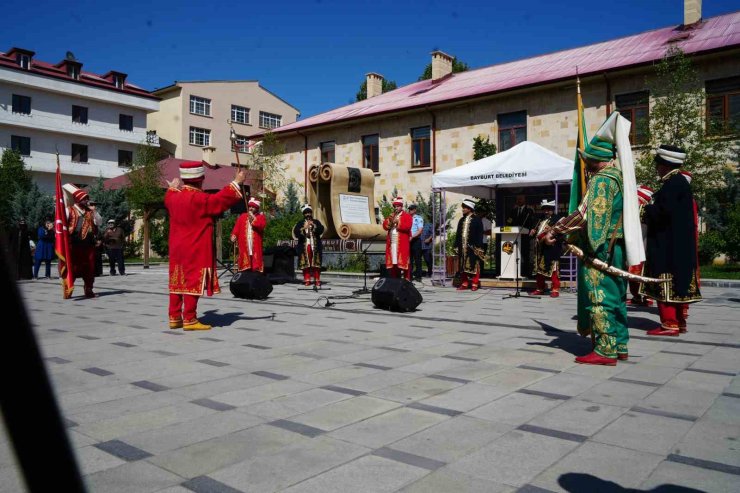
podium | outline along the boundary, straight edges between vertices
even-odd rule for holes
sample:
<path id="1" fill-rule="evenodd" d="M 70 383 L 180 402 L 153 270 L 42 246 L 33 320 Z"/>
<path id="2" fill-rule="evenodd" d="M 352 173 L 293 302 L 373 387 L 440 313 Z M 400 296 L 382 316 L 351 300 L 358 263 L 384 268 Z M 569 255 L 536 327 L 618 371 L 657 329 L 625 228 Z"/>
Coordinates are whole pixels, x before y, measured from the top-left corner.
<path id="1" fill-rule="evenodd" d="M 522 258 L 520 247 L 521 249 L 522 240 L 529 241 L 528 235 L 530 230 L 523 227 L 511 226 L 505 227 L 497 227 L 493 229 L 493 232 L 501 237 L 500 248 L 500 256 L 501 270 L 500 279 L 512 279 L 521 278 L 521 267 L 523 262 L 528 260 Z"/>

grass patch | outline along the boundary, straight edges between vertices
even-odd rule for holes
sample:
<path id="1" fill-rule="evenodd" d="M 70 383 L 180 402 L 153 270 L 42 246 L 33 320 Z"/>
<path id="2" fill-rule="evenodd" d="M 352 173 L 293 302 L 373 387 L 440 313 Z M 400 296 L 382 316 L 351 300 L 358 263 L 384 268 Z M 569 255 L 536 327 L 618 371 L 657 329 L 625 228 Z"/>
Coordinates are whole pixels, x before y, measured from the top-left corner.
<path id="1" fill-rule="evenodd" d="M 706 279 L 735 279 L 740 280 L 740 264 L 734 263 L 733 264 L 719 265 L 701 265 L 700 270 L 701 278 Z"/>

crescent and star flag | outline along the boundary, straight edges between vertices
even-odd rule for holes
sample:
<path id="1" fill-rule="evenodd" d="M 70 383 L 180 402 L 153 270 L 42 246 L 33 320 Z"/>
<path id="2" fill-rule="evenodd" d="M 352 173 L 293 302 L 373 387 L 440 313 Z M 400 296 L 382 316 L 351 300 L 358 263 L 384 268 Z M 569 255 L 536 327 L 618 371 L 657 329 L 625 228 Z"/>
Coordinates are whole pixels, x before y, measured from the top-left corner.
<path id="1" fill-rule="evenodd" d="M 63 291 L 63 296 L 65 300 L 71 297 L 74 287 L 74 278 L 71 265 L 71 255 L 70 241 L 67 216 L 63 193 L 59 158 L 57 153 L 56 187 L 55 194 L 55 252 L 58 258 L 58 269 Z"/>
<path id="2" fill-rule="evenodd" d="M 570 192 L 569 213 L 574 212 L 578 207 L 586 191 L 586 181 L 585 164 L 578 151 L 584 149 L 587 138 L 585 125 L 584 112 L 580 88 L 580 80 L 578 77 L 577 82 L 577 117 L 578 133 L 574 163 L 574 169 Z"/>

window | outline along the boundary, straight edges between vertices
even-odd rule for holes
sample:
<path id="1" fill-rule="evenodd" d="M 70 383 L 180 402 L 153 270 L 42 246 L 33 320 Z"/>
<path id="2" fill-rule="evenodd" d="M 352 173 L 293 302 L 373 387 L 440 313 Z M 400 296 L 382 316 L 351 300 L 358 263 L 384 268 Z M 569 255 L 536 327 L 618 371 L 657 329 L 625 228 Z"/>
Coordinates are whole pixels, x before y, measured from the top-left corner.
<path id="1" fill-rule="evenodd" d="M 335 141 L 329 141 L 320 143 L 321 163 L 335 163 Z"/>
<path id="2" fill-rule="evenodd" d="M 714 135 L 731 134 L 740 132 L 740 77 L 733 77 L 706 82 L 707 106 L 707 133 Z"/>
<path id="3" fill-rule="evenodd" d="M 209 99 L 190 95 L 190 113 L 205 116 L 211 116 L 211 100 Z"/>
<path id="4" fill-rule="evenodd" d="M 363 155 L 363 167 L 371 169 L 375 172 L 379 172 L 379 138 L 378 134 L 375 134 L 362 137 Z"/>
<path id="5" fill-rule="evenodd" d="M 631 122 L 630 135 L 630 142 L 634 145 L 639 145 L 647 143 L 649 126 L 649 91 L 642 91 L 638 92 L 615 96 L 615 105 L 620 114 Z"/>
<path id="6" fill-rule="evenodd" d="M 412 148 L 412 167 L 415 168 L 426 167 L 430 166 L 430 138 L 431 128 L 427 125 L 426 127 L 411 128 Z"/>
<path id="7" fill-rule="evenodd" d="M 260 110 L 259 123 L 260 128 L 269 128 L 267 129 L 276 128 L 281 126 L 282 116 L 261 111 Z"/>
<path id="8" fill-rule="evenodd" d="M 88 124 L 88 108 L 80 106 L 74 105 L 72 107 L 72 121 L 76 123 L 84 124 Z"/>
<path id="9" fill-rule="evenodd" d="M 114 78 L 114 83 L 115 87 L 119 89 L 123 89 L 124 87 L 125 81 L 125 77 L 121 75 L 115 75 Z"/>
<path id="10" fill-rule="evenodd" d="M 30 156 L 31 145 L 30 144 L 30 138 L 26 137 L 11 135 L 11 149 L 19 152 L 23 156 Z"/>
<path id="11" fill-rule="evenodd" d="M 133 131 L 133 116 L 131 115 L 119 114 L 119 129 L 127 131 Z"/>
<path id="12" fill-rule="evenodd" d="M 125 150 L 118 150 L 118 167 L 130 167 L 132 163 L 133 159 L 133 152 Z"/>
<path id="13" fill-rule="evenodd" d="M 31 114 L 31 97 L 21 95 L 13 94 L 12 97 L 12 113 Z"/>
<path id="14" fill-rule="evenodd" d="M 231 120 L 234 122 L 244 124 L 249 124 L 249 108 L 239 106 L 235 105 L 231 105 Z"/>
<path id="15" fill-rule="evenodd" d="M 240 135 L 236 135 L 236 139 L 232 144 L 232 151 L 238 149 L 238 152 L 243 153 L 249 153 L 248 145 L 249 147 L 249 141 L 248 137 Z"/>
<path id="16" fill-rule="evenodd" d="M 25 70 L 29 70 L 30 69 L 31 61 L 31 57 L 28 55 L 19 53 L 17 56 L 17 61 L 19 66 Z"/>
<path id="17" fill-rule="evenodd" d="M 79 80 L 80 76 L 80 66 L 72 63 L 68 63 L 67 66 L 67 72 L 68 76 L 76 80 Z"/>
<path id="18" fill-rule="evenodd" d="M 210 145 L 210 130 L 201 128 L 194 127 L 190 127 L 190 137 L 189 142 L 191 145 L 202 146 L 206 147 Z"/>
<path id="19" fill-rule="evenodd" d="M 86 145 L 74 144 L 74 142 L 71 146 L 71 157 L 73 162 L 84 163 L 88 163 L 88 146 Z"/>
<path id="20" fill-rule="evenodd" d="M 499 139 L 499 152 L 507 150 L 519 143 L 527 140 L 526 128 L 527 124 L 526 120 L 527 116 L 526 111 L 518 111 L 520 112 L 507 113 L 498 115 Z"/>

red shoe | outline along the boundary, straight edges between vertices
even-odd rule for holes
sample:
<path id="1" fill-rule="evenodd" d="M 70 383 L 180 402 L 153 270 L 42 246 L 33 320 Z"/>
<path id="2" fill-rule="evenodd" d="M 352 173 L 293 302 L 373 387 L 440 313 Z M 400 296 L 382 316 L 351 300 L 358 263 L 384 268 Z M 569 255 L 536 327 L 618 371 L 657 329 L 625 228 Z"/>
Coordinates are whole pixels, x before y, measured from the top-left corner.
<path id="1" fill-rule="evenodd" d="M 308 287 L 311 286 L 311 282 L 309 281 L 304 281 L 304 286 Z"/>
<path id="2" fill-rule="evenodd" d="M 316 287 L 319 288 L 321 287 L 321 281 L 316 281 L 315 284 Z"/>
<path id="3" fill-rule="evenodd" d="M 629 359 L 628 353 L 618 353 L 617 358 L 617 359 L 621 361 L 625 361 Z"/>
<path id="4" fill-rule="evenodd" d="M 584 356 L 576 357 L 575 360 L 576 363 L 585 364 L 595 365 L 616 366 L 617 362 L 617 358 L 607 358 L 602 356 L 595 352 L 589 354 Z"/>
<path id="5" fill-rule="evenodd" d="M 457 291 L 463 291 L 468 289 L 468 286 L 466 285 L 460 285 L 457 289 Z"/>
<path id="6" fill-rule="evenodd" d="M 471 291 L 476 291 L 481 287 L 478 285 L 472 285 L 471 287 Z"/>
<path id="7" fill-rule="evenodd" d="M 679 329 L 667 329 L 661 326 L 657 327 L 657 328 L 647 331 L 647 335 L 652 336 L 670 336 L 675 337 L 679 335 Z"/>
<path id="8" fill-rule="evenodd" d="M 530 295 L 539 296 L 544 294 L 544 291 L 539 289 L 536 289 L 530 293 L 532 294 Z"/>
<path id="9" fill-rule="evenodd" d="M 550 295 L 551 298 L 555 298 L 559 297 L 559 292 L 557 291 L 552 291 Z"/>

